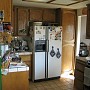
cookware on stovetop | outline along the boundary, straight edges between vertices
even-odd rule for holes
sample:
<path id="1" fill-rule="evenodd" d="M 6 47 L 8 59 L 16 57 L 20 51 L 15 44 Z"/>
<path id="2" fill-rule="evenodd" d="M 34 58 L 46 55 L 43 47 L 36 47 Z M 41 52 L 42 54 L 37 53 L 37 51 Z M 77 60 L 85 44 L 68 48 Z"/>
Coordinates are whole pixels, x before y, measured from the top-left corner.
<path id="1" fill-rule="evenodd" d="M 80 45 L 79 56 L 83 57 L 87 57 L 89 55 L 89 51 L 87 49 L 87 45 L 83 42 L 81 42 Z"/>

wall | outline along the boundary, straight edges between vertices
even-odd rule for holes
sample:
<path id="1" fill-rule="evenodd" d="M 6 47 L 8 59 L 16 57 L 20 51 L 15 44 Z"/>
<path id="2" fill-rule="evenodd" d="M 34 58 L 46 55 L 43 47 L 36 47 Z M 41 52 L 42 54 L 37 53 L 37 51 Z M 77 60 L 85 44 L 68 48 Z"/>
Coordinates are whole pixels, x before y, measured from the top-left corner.
<path id="1" fill-rule="evenodd" d="M 83 42 L 86 43 L 89 47 L 90 39 L 86 39 L 86 22 L 87 16 L 81 16 L 81 31 L 80 38 L 80 42 Z"/>
<path id="2" fill-rule="evenodd" d="M 76 55 L 77 57 L 79 53 L 80 43 L 81 42 L 87 43 L 86 44 L 88 47 L 90 44 L 90 39 L 86 39 L 86 24 L 87 16 L 85 15 L 80 15 L 82 16 L 78 16 L 78 22 L 77 35 L 77 40 L 76 51 Z"/>

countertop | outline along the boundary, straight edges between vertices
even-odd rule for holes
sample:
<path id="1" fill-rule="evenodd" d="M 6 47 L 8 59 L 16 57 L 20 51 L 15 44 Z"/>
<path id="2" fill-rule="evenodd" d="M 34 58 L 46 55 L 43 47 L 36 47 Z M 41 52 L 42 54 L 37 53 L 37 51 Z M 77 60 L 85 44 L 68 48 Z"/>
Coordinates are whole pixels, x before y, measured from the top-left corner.
<path id="1" fill-rule="evenodd" d="M 17 63 L 14 63 L 10 62 L 10 64 L 9 68 L 3 69 L 1 70 L 3 75 L 6 75 L 11 72 L 18 72 L 25 71 L 29 71 L 29 67 L 23 62 L 15 64 Z"/>
<path id="2" fill-rule="evenodd" d="M 26 51 L 23 51 L 19 52 L 14 52 L 17 53 L 20 55 L 29 55 L 33 53 L 31 52 Z"/>
<path id="3" fill-rule="evenodd" d="M 19 52 L 19 55 L 28 55 L 32 54 L 32 52 Z"/>
<path id="4" fill-rule="evenodd" d="M 75 56 L 77 57 L 75 58 L 81 61 L 86 62 L 87 62 L 87 61 L 86 57 Z"/>

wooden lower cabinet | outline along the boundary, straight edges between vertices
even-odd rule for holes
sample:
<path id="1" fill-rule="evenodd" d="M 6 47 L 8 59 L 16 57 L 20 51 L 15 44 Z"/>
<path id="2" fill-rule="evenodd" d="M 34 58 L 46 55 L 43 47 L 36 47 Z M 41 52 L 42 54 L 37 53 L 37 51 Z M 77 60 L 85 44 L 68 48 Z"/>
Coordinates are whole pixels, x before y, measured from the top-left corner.
<path id="1" fill-rule="evenodd" d="M 25 64 L 29 66 L 29 79 L 31 79 L 31 65 L 32 55 L 20 55 L 22 61 L 26 63 Z"/>
<path id="2" fill-rule="evenodd" d="M 84 90 L 83 87 L 84 89 L 83 84 L 83 82 L 77 79 L 75 79 L 74 84 L 74 85 L 76 89 L 77 90 Z"/>
<path id="3" fill-rule="evenodd" d="M 85 62 L 81 61 L 77 59 L 76 61 L 75 70 L 74 77 L 75 75 L 74 86 L 76 89 L 77 90 L 84 90 L 84 74 Z"/>
<path id="4" fill-rule="evenodd" d="M 23 71 L 21 72 L 11 72 L 6 75 L 3 75 L 2 78 L 2 90 L 29 90 L 29 74 L 28 76 L 29 72 L 27 71 Z"/>
<path id="5" fill-rule="evenodd" d="M 22 61 L 24 62 L 29 66 L 31 66 L 31 63 L 32 55 L 20 55 Z"/>

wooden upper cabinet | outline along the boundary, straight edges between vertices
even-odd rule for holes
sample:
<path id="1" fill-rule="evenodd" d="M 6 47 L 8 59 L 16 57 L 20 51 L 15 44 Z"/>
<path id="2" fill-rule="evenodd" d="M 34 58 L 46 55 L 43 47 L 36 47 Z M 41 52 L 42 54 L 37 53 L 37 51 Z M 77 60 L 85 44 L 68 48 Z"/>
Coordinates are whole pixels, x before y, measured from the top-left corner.
<path id="1" fill-rule="evenodd" d="M 55 22 L 59 24 L 58 25 L 62 26 L 62 12 L 61 8 L 57 8 L 59 9 L 56 9 L 56 14 L 55 18 L 56 16 L 55 20 L 56 18 Z"/>
<path id="2" fill-rule="evenodd" d="M 30 8 L 30 21 L 42 21 L 42 16 L 43 10 L 38 8 Z"/>
<path id="3" fill-rule="evenodd" d="M 87 8 L 83 8 L 82 11 L 82 15 L 87 15 Z"/>
<path id="4" fill-rule="evenodd" d="M 29 16 L 29 12 L 28 8 L 18 8 L 17 15 L 18 19 L 17 17 L 18 28 L 17 26 L 18 30 L 18 35 L 27 35 L 28 31 L 28 26 Z"/>
<path id="5" fill-rule="evenodd" d="M 17 15 L 18 15 L 17 12 L 18 8 L 17 7 L 13 7 L 12 16 L 12 21 L 13 31 L 13 35 L 16 36 L 18 35 L 18 31 L 16 30 L 18 30 L 17 25 L 18 27 Z"/>
<path id="6" fill-rule="evenodd" d="M 11 22 L 11 18 L 12 8 L 12 0 L 0 0 L 0 10 L 4 10 L 4 22 Z"/>
<path id="7" fill-rule="evenodd" d="M 55 22 L 55 10 L 53 9 L 44 9 L 43 14 L 43 21 L 48 22 Z"/>
<path id="8" fill-rule="evenodd" d="M 47 22 L 55 22 L 53 23 L 57 22 L 55 23 L 60 23 L 61 26 L 61 21 L 58 21 L 61 20 L 60 12 L 61 13 L 59 9 L 58 9 L 56 14 L 56 10 L 55 9 L 51 9 L 37 8 L 31 8 L 27 7 L 26 9 L 26 7 L 14 6 L 13 9 L 13 19 L 12 19 L 14 30 L 12 31 L 14 31 L 13 35 L 27 35 L 28 34 L 28 30 L 29 28 L 28 23 L 29 21 L 33 21 L 42 22 L 42 21 Z M 56 15 L 57 13 L 58 14 L 57 17 Z M 57 19 L 56 21 L 56 16 L 57 18 Z M 59 19 L 58 18 L 59 16 Z"/>
<path id="9" fill-rule="evenodd" d="M 90 39 L 90 4 L 88 4 L 87 7 L 87 19 L 86 32 L 86 38 L 89 39 Z"/>

